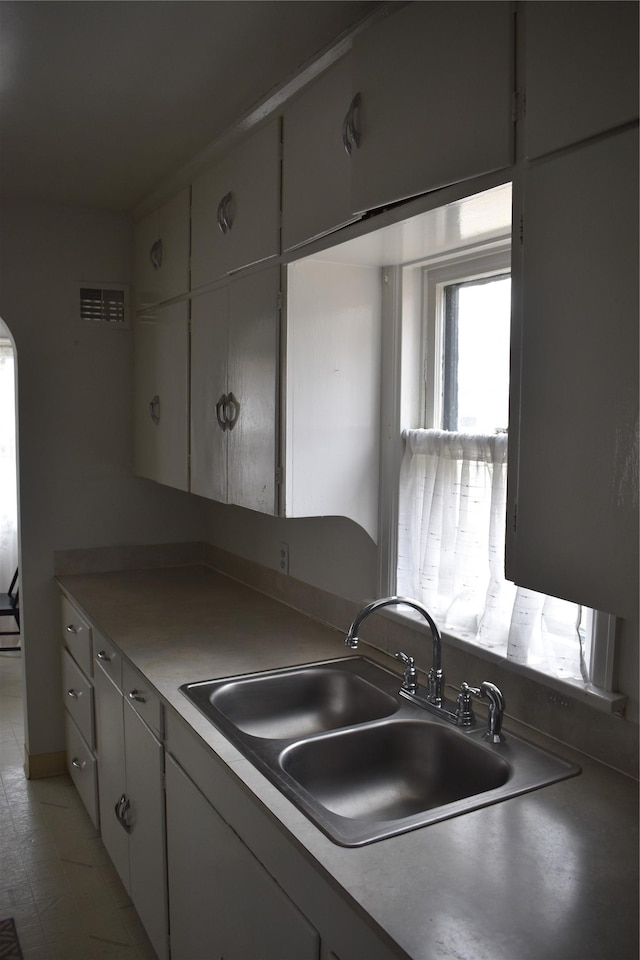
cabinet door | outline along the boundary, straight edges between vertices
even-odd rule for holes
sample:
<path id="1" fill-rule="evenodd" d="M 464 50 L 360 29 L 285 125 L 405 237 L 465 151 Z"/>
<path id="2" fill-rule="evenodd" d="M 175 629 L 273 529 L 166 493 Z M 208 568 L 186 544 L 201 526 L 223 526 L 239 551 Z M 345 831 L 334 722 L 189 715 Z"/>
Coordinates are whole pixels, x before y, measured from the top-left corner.
<path id="1" fill-rule="evenodd" d="M 92 750 L 95 744 L 94 725 L 94 691 L 91 683 L 77 665 L 68 651 L 64 649 L 62 666 L 63 682 L 63 700 L 66 709 L 72 717 L 85 740 Z"/>
<path id="2" fill-rule="evenodd" d="M 280 121 L 276 119 L 247 138 L 206 173 L 194 181 L 192 188 L 192 231 L 191 280 L 193 289 L 220 278 L 230 272 L 279 254 L 280 174 Z"/>
<path id="3" fill-rule="evenodd" d="M 638 117 L 638 4 L 626 2 L 593 2 L 554 3 L 533 2 L 525 5 L 526 51 L 526 151 L 529 158 L 537 157 L 633 120 Z"/>
<path id="4" fill-rule="evenodd" d="M 96 751 L 98 767 L 98 782 L 101 834 L 104 845 L 126 889 L 130 893 L 129 874 L 129 835 L 116 815 L 121 796 L 126 795 L 126 776 L 124 746 L 123 696 L 97 663 L 94 675 L 96 714 Z"/>
<path id="5" fill-rule="evenodd" d="M 92 629 L 90 624 L 64 595 L 61 600 L 62 611 L 63 641 L 80 667 L 89 678 L 93 675 Z"/>
<path id="6" fill-rule="evenodd" d="M 136 474 L 182 490 L 188 490 L 188 378 L 189 374 L 188 329 L 188 303 L 181 302 L 156 309 L 152 316 L 137 318 L 134 327 L 134 470 Z"/>
<path id="7" fill-rule="evenodd" d="M 375 542 L 378 531 L 378 507 L 381 337 L 381 273 L 377 267 L 304 260 L 287 266 L 286 437 L 285 517 L 322 516 L 345 516 L 360 524 Z"/>
<path id="8" fill-rule="evenodd" d="M 168 862 L 170 904 L 171 950 L 173 960 L 190 960 L 207 957 L 213 960 L 245 960 L 258 957 L 262 960 L 319 960 L 319 935 L 242 842 L 169 756 L 166 767 Z"/>
<path id="9" fill-rule="evenodd" d="M 136 298 L 137 310 L 144 310 L 155 304 L 187 293 L 189 288 L 190 210 L 190 192 L 187 188 L 136 224 L 134 232 L 134 263 Z"/>
<path id="10" fill-rule="evenodd" d="M 194 298 L 192 302 L 191 339 L 191 492 L 205 497 L 223 502 L 227 501 L 227 431 L 223 430 L 218 418 L 223 400 L 227 392 L 228 310 L 229 289 L 227 285 Z"/>
<path id="11" fill-rule="evenodd" d="M 517 464 L 510 460 L 510 500 L 510 517 L 517 510 L 515 552 L 508 556 L 507 575 L 519 584 L 625 617 L 637 617 L 638 593 L 637 502 L 638 358 L 638 130 L 630 130 L 535 164 L 525 173 L 519 444 Z"/>
<path id="12" fill-rule="evenodd" d="M 350 159 L 344 147 L 343 132 L 344 121 L 353 95 L 351 57 L 347 56 L 332 66 L 285 108 L 283 122 L 282 246 L 286 250 L 331 231 L 352 220 L 350 186 L 351 168 Z"/>
<path id="13" fill-rule="evenodd" d="M 73 782 L 86 808 L 95 827 L 99 829 L 99 815 L 97 765 L 93 753 L 68 713 L 65 710 L 65 740 L 67 759 L 67 768 Z"/>
<path id="14" fill-rule="evenodd" d="M 237 419 L 234 426 L 227 430 L 228 456 L 228 502 L 272 515 L 276 513 L 277 415 L 279 327 L 280 312 L 278 308 L 280 276 L 279 266 L 231 281 L 229 296 L 229 329 L 228 388 L 236 409 Z"/>
<path id="15" fill-rule="evenodd" d="M 129 838 L 130 897 L 160 960 L 168 957 L 167 931 L 168 927 L 165 857 L 165 829 L 163 780 L 164 766 L 163 749 L 161 744 L 127 701 L 124 701 L 124 729 L 126 748 L 126 764 L 127 796 L 130 802 L 128 820 L 130 828 Z"/>
<path id="16" fill-rule="evenodd" d="M 513 86 L 513 25 L 509 2 L 436 2 L 413 2 L 375 24 L 354 39 L 354 86 L 362 99 L 355 118 L 361 141 L 352 156 L 352 210 L 360 212 L 509 166 L 513 158 L 513 131 L 512 108 Z"/>

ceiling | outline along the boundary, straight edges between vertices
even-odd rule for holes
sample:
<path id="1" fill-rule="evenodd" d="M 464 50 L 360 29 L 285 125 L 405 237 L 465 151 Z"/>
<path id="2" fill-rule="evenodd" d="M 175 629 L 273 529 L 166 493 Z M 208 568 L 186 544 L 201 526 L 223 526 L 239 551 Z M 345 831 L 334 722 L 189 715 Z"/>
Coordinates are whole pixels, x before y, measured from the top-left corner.
<path id="1" fill-rule="evenodd" d="M 0 5 L 0 197 L 121 210 L 131 210 L 171 174 L 206 147 L 333 42 L 380 5 L 376 2 L 307 0 L 276 2 L 269 0 L 101 0 L 1 0 Z"/>

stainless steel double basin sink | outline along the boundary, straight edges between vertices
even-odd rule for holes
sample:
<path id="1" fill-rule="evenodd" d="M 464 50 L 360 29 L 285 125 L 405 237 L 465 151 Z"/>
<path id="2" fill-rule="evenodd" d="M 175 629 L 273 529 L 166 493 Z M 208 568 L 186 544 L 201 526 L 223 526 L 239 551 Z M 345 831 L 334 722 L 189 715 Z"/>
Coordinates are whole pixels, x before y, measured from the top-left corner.
<path id="1" fill-rule="evenodd" d="M 484 743 L 482 723 L 470 729 L 457 727 L 437 715 L 437 707 L 427 710 L 401 697 L 399 677 L 361 656 L 340 659 L 212 681 L 195 682 L 181 686 L 181 691 L 219 730 L 333 841 L 343 846 L 358 846 L 402 833 L 528 792 L 581 772 L 577 766 L 509 734 L 504 743 Z"/>

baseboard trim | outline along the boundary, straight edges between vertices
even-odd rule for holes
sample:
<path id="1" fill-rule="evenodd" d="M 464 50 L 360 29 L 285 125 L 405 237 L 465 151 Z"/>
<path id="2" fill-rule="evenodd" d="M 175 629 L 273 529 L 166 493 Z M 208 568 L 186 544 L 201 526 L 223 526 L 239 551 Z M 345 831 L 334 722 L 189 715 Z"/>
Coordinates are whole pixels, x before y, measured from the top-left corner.
<path id="1" fill-rule="evenodd" d="M 25 753 L 24 768 L 26 779 L 39 779 L 61 775 L 67 772 L 66 761 L 66 752 L 62 751 L 51 753 L 30 756 L 25 745 Z"/>

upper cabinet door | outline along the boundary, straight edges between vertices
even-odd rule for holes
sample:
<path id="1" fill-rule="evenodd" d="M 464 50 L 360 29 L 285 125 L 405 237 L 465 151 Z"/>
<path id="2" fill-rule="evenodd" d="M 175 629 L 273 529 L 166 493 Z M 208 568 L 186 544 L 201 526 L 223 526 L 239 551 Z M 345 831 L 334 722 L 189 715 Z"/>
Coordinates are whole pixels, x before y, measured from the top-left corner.
<path id="1" fill-rule="evenodd" d="M 188 302 L 182 301 L 158 308 L 152 316 L 137 319 L 134 326 L 134 473 L 182 490 L 188 490 L 188 391 L 189 387 L 188 318 Z"/>
<path id="2" fill-rule="evenodd" d="M 282 242 L 283 250 L 288 250 L 314 238 L 328 233 L 352 220 L 350 187 L 351 167 L 350 158 L 345 147 L 345 120 L 353 94 L 351 56 L 346 56 L 331 67 L 286 107 L 283 120 L 283 151 Z"/>
<path id="3" fill-rule="evenodd" d="M 354 93 L 359 94 L 352 125 L 352 209 L 361 212 L 509 166 L 513 160 L 513 21 L 509 2 L 412 2 L 374 25 L 354 39 Z"/>
<path id="4" fill-rule="evenodd" d="M 271 268 L 231 281 L 229 295 L 229 351 L 228 355 L 229 425 L 227 432 L 228 454 L 228 502 L 271 515 L 277 513 L 276 469 L 277 465 L 278 365 L 280 311 L 279 307 L 280 267 Z"/>
<path id="5" fill-rule="evenodd" d="M 636 2 L 583 2 L 561 3 L 539 2 L 527 3 L 525 13 L 526 51 L 526 153 L 529 158 L 535 158 L 631 121 L 638 117 L 638 6 Z"/>
<path id="6" fill-rule="evenodd" d="M 158 303 L 186 294 L 189 288 L 190 210 L 190 190 L 187 188 L 136 224 L 134 235 L 136 307 L 139 312 Z"/>
<path id="7" fill-rule="evenodd" d="M 342 515 L 361 525 L 375 542 L 378 534 L 378 495 L 380 444 L 381 292 L 381 271 L 376 267 L 309 260 L 296 262 L 287 266 L 286 424 L 284 516 L 290 517 Z"/>
<path id="8" fill-rule="evenodd" d="M 191 492 L 205 497 L 223 502 L 227 501 L 227 448 L 225 422 L 225 406 L 227 391 L 228 312 L 229 288 L 226 284 L 193 299 L 191 321 Z"/>
<path id="9" fill-rule="evenodd" d="M 196 289 L 242 267 L 279 255 L 280 227 L 280 119 L 270 123 L 251 135 L 192 184 L 192 226 L 191 285 Z"/>
<path id="10" fill-rule="evenodd" d="M 579 149 L 557 155 L 532 165 L 525 173 L 519 443 L 519 455 L 509 498 L 518 497 L 514 553 L 507 557 L 507 576 L 521 585 L 625 617 L 638 616 L 638 502 L 637 495 L 638 367 L 638 133 L 634 128 L 596 141 Z"/>

